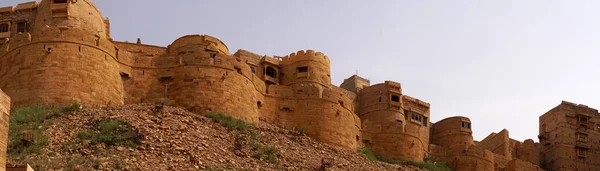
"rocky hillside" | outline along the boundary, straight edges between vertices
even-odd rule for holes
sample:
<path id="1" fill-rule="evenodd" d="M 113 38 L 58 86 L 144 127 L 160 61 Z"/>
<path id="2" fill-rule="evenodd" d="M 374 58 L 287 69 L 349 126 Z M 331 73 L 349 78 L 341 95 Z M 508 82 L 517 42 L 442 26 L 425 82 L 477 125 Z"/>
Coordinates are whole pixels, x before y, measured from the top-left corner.
<path id="1" fill-rule="evenodd" d="M 38 170 L 319 170 L 323 168 L 330 170 L 421 170 L 415 166 L 389 164 L 370 160 L 360 153 L 339 148 L 317 142 L 297 131 L 285 130 L 263 122 L 256 126 L 249 125 L 244 122 L 219 114 L 201 116 L 179 108 L 165 106 L 161 107 L 146 104 L 112 107 L 92 107 L 78 110 L 78 105 L 62 108 L 52 108 L 39 106 L 18 110 L 12 114 L 9 147 L 9 163 L 21 164 L 28 163 Z"/>

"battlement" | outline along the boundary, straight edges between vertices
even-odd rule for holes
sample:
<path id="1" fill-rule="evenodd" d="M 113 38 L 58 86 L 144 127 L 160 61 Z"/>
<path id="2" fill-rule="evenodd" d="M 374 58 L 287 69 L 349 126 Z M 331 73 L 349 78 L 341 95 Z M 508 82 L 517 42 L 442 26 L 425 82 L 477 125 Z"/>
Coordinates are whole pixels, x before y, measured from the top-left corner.
<path id="1" fill-rule="evenodd" d="M 416 98 L 410 96 L 404 95 L 403 98 L 403 100 L 411 102 L 413 102 L 424 107 L 429 108 L 430 106 L 430 104 L 426 102 L 420 100 Z"/>
<path id="2" fill-rule="evenodd" d="M 577 107 L 585 109 L 593 110 L 597 111 L 597 109 L 589 107 L 589 106 L 582 104 L 577 104 L 572 102 L 564 101 L 564 99 L 561 103 L 561 105 L 566 105 L 574 107 Z"/>
<path id="3" fill-rule="evenodd" d="M 246 60 L 246 63 L 250 64 L 255 65 L 259 64 L 261 60 L 264 56 L 263 55 L 259 55 L 255 53 L 242 49 L 238 49 L 233 55 L 233 56 L 242 58 Z"/>
<path id="4" fill-rule="evenodd" d="M 329 66 L 330 64 L 330 59 L 321 52 L 316 52 L 313 50 L 309 50 L 303 51 L 305 50 L 299 50 L 298 52 L 290 54 L 282 58 L 282 65 L 286 65 L 294 63 L 301 61 L 317 61 Z"/>
<path id="5" fill-rule="evenodd" d="M 206 50 L 215 51 L 215 52 L 219 52 L 226 55 L 230 55 L 228 48 L 222 41 L 214 37 L 207 35 L 202 35 L 197 34 L 193 35 L 188 35 L 181 37 L 176 40 L 170 45 L 168 47 L 170 53 L 173 54 L 180 48 L 185 47 L 183 46 L 193 45 L 204 46 Z"/>
<path id="6" fill-rule="evenodd" d="M 451 117 L 432 124 L 430 114 L 430 104 L 419 99 L 403 94 L 402 84 L 392 80 L 370 86 L 370 80 L 354 75 L 345 80 L 340 87 L 331 85 L 331 61 L 324 53 L 311 50 L 301 50 L 282 57 L 261 55 L 241 49 L 231 55 L 227 45 L 217 38 L 207 35 L 187 35 L 176 39 L 167 47 L 162 47 L 137 43 L 115 42 L 110 37 L 110 25 L 91 0 L 79 0 L 59 1 L 43 0 L 24 3 L 14 6 L 0 8 L 0 19 L 2 26 L 0 53 L 0 87 L 12 97 L 12 104 L 23 105 L 42 103 L 57 105 L 70 103 L 74 100 L 86 105 L 151 103 L 155 102 L 184 107 L 188 110 L 200 113 L 209 112 L 221 112 L 252 123 L 259 123 L 259 118 L 285 128 L 296 129 L 306 129 L 306 135 L 320 141 L 354 150 L 363 145 L 379 156 L 394 159 L 422 161 L 425 156 L 432 155 L 467 170 L 494 170 L 494 166 L 503 166 L 511 160 L 508 156 L 521 156 L 531 162 L 539 161 L 540 147 L 531 140 L 521 143 L 509 138 L 506 130 L 491 135 L 476 145 L 473 140 L 470 118 L 461 116 Z M 600 129 L 597 116 L 598 111 L 585 105 L 564 101 L 545 118 L 540 119 L 540 130 L 555 130 L 565 122 L 577 127 L 577 138 L 587 140 L 578 134 L 590 135 L 590 139 L 597 141 L 591 134 Z M 551 139 L 573 137 L 558 131 L 539 136 Z M 6 101 L 0 92 L 0 114 L 7 113 Z M 496 148 L 500 141 L 503 151 L 486 149 Z M 600 161 L 590 157 L 589 161 Z"/>
<path id="7" fill-rule="evenodd" d="M 281 63 L 281 58 L 277 58 L 273 57 L 264 56 L 261 61 L 267 63 L 269 63 L 275 65 L 280 65 Z"/>
<path id="8" fill-rule="evenodd" d="M 0 14 L 7 13 L 11 13 L 13 12 L 13 8 L 12 6 L 9 6 L 5 7 L 0 7 Z"/>
<path id="9" fill-rule="evenodd" d="M 29 2 L 28 2 L 17 4 L 17 6 L 12 6 L 0 7 L 0 14 L 7 13 L 12 13 L 18 11 L 25 10 L 29 10 L 37 8 L 38 4 L 36 1 L 31 1 Z"/>
<path id="10" fill-rule="evenodd" d="M 14 11 L 28 10 L 37 8 L 38 3 L 35 1 L 30 1 L 32 2 L 21 3 L 17 5 L 14 9 Z"/>

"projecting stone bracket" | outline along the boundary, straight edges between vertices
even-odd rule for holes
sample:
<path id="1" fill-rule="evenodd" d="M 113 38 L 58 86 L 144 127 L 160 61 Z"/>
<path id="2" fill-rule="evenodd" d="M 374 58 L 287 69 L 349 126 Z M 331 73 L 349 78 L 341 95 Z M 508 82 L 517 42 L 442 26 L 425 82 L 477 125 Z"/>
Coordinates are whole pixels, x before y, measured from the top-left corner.
<path id="1" fill-rule="evenodd" d="M 68 18 L 69 14 L 69 2 L 65 3 L 53 3 L 51 4 L 52 16 L 54 18 Z"/>

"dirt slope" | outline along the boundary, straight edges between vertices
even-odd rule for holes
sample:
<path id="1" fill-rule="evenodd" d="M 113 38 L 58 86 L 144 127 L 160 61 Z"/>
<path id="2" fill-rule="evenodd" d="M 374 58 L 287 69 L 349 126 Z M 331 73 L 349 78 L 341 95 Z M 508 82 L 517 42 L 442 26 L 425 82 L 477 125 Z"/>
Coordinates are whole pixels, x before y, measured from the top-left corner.
<path id="1" fill-rule="evenodd" d="M 241 133 L 241 131 L 229 131 L 224 127 L 210 119 L 179 108 L 165 106 L 158 112 L 154 111 L 157 106 L 146 104 L 112 107 L 100 107 L 84 109 L 64 114 L 52 120 L 48 129 L 43 133 L 49 137 L 49 145 L 42 150 L 41 154 L 28 156 L 23 159 L 13 159 L 8 162 L 17 163 L 26 162 L 34 166 L 36 170 L 190 170 L 317 170 L 321 168 L 323 159 L 330 165 L 326 170 L 421 170 L 413 166 L 395 165 L 385 164 L 368 160 L 362 154 L 320 143 L 296 131 L 285 130 L 263 122 L 255 128 L 250 128 L 251 133 Z M 90 132 L 99 121 L 104 119 L 115 119 L 127 122 L 140 136 L 139 144 L 130 147 L 121 145 L 109 145 L 94 143 L 90 140 L 84 140 L 78 136 L 83 132 Z"/>

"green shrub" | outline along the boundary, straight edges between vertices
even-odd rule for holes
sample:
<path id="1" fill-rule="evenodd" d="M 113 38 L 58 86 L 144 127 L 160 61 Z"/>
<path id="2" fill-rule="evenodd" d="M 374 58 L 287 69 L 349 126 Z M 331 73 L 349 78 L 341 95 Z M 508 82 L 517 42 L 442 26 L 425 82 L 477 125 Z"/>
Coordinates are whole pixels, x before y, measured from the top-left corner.
<path id="1" fill-rule="evenodd" d="M 442 162 L 435 162 L 433 161 L 429 158 L 425 158 L 424 162 L 411 161 L 407 161 L 406 163 L 412 165 L 422 168 L 424 168 L 428 169 L 432 171 L 452 171 L 452 170 L 446 163 Z M 398 164 L 403 163 L 402 161 L 389 159 L 382 157 L 376 157 L 370 150 L 365 148 L 362 148 L 358 150 L 358 152 L 363 154 L 364 156 L 370 160 L 375 161 L 379 161 L 392 164 Z"/>
<path id="2" fill-rule="evenodd" d="M 102 143 L 111 146 L 115 146 L 122 145 L 131 147 L 135 147 L 141 144 L 142 136 L 127 122 L 123 120 L 117 119 L 103 119 L 95 121 L 92 125 L 92 130 L 81 132 L 77 134 L 77 138 L 85 140 L 90 140 L 92 144 L 98 144 Z"/>
<path id="3" fill-rule="evenodd" d="M 306 127 L 303 126 L 297 129 L 297 130 L 299 134 L 304 134 L 306 130 Z"/>
<path id="4" fill-rule="evenodd" d="M 79 104 L 77 101 L 73 101 L 71 104 L 64 106 L 56 108 L 54 108 L 52 113 L 46 117 L 46 119 L 50 119 L 59 117 L 64 114 L 67 113 L 73 112 L 83 108 L 83 105 Z"/>
<path id="5" fill-rule="evenodd" d="M 402 161 L 396 160 L 394 160 L 386 158 L 379 156 L 381 157 L 377 157 L 379 161 L 392 164 L 398 164 L 402 163 Z"/>
<path id="6" fill-rule="evenodd" d="M 408 161 L 407 164 L 413 165 L 418 167 L 421 168 L 425 168 L 432 171 L 452 171 L 452 169 L 444 162 L 440 162 L 426 161 L 422 162 L 414 161 Z"/>
<path id="7" fill-rule="evenodd" d="M 265 146 L 255 143 L 252 143 L 250 144 L 253 151 L 255 151 L 252 155 L 252 157 L 260 160 L 263 159 L 267 162 L 270 163 L 274 163 L 274 164 L 278 163 L 279 149 L 278 151 L 277 147 L 271 145 Z"/>
<path id="8" fill-rule="evenodd" d="M 220 124 L 224 127 L 228 129 L 229 131 L 236 130 L 244 132 L 248 131 L 251 126 L 251 125 L 244 121 L 239 119 L 233 118 L 232 116 L 226 115 L 222 113 L 215 113 L 217 114 L 207 113 L 209 114 L 204 114 L 205 117 L 207 117 Z"/>
<path id="9" fill-rule="evenodd" d="M 26 155 L 34 153 L 40 154 L 42 149 L 49 144 L 48 137 L 42 133 L 51 123 L 52 119 L 59 117 L 64 113 L 78 110 L 81 106 L 76 102 L 71 103 L 73 104 L 62 107 L 56 107 L 40 104 L 18 108 L 12 112 L 10 116 L 9 127 L 8 152 L 10 157 L 13 158 L 22 155 Z"/>
<path id="10" fill-rule="evenodd" d="M 62 113 L 66 113 L 78 110 L 83 108 L 83 105 L 79 104 L 77 101 L 73 101 L 71 104 L 60 108 L 60 110 Z"/>
<path id="11" fill-rule="evenodd" d="M 357 150 L 359 151 L 358 152 L 363 154 L 364 156 L 370 160 L 374 161 L 378 161 L 378 159 L 369 149 L 365 148 L 361 148 Z"/>

